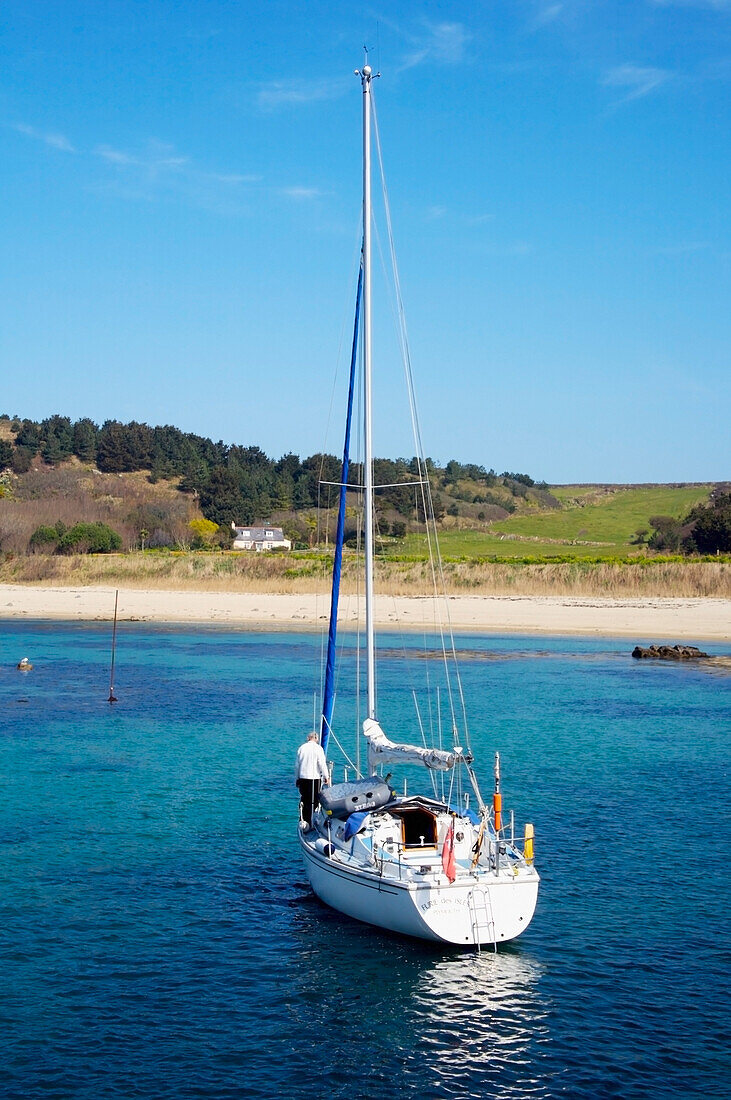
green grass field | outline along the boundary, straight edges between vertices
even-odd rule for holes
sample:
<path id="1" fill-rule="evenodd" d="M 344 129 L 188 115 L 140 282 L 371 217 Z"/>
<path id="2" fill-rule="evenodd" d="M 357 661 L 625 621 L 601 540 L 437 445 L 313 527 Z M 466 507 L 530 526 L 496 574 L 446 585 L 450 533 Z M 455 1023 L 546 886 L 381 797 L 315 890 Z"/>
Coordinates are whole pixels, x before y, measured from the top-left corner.
<path id="1" fill-rule="evenodd" d="M 512 517 L 495 525 L 494 530 L 511 534 L 553 539 L 604 542 L 627 548 L 636 531 L 641 527 L 650 528 L 649 517 L 657 515 L 670 515 L 680 519 L 696 505 L 707 500 L 712 485 L 699 486 L 630 488 L 624 489 L 594 490 L 583 487 L 563 487 L 552 492 L 564 505 L 563 510 Z"/>
<path id="2" fill-rule="evenodd" d="M 584 559 L 591 560 L 602 557 L 626 556 L 629 552 L 638 553 L 637 547 L 607 545 L 602 547 L 572 545 L 525 538 L 502 538 L 488 531 L 452 529 L 441 531 L 439 535 L 440 550 L 444 558 L 467 559 L 479 559 L 488 558 L 507 559 L 533 557 Z M 424 535 L 412 534 L 399 543 L 389 547 L 386 556 L 409 558 L 426 556 L 426 541 Z"/>
<path id="3" fill-rule="evenodd" d="M 681 518 L 696 505 L 707 500 L 712 485 L 674 487 L 608 488 L 585 486 L 565 486 L 550 490 L 563 504 L 561 511 L 546 511 L 511 517 L 481 529 L 446 529 L 440 532 L 440 546 L 444 558 L 492 558 L 509 559 L 530 557 L 590 560 L 639 555 L 644 551 L 630 541 L 641 528 L 650 529 L 650 516 L 669 515 Z M 389 556 L 420 556 L 425 553 L 425 536 L 412 534 L 388 551 Z"/>

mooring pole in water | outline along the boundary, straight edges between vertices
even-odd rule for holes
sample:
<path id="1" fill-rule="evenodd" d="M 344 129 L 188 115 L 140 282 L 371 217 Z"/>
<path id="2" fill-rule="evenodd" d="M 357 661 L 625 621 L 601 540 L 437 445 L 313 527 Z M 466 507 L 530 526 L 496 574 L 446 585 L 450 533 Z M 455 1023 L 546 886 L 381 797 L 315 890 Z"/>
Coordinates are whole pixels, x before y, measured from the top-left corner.
<path id="1" fill-rule="evenodd" d="M 494 773 L 495 777 L 495 788 L 493 796 L 493 821 L 495 833 L 495 874 L 498 875 L 500 867 L 500 835 L 502 828 L 502 797 L 500 785 L 500 761 L 499 752 L 496 752 Z"/>
<path id="2" fill-rule="evenodd" d="M 115 592 L 115 600 L 113 628 L 110 675 L 110 686 L 108 702 L 113 703 L 117 701 L 114 691 L 114 675 L 115 663 L 116 643 L 117 621 L 118 597 L 118 589 Z"/>

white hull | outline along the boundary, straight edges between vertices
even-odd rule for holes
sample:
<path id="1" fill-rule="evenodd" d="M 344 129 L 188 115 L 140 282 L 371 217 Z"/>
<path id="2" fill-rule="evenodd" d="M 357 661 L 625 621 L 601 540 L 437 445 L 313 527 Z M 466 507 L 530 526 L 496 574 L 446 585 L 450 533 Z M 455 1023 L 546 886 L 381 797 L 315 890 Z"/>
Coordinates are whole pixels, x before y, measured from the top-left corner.
<path id="1" fill-rule="evenodd" d="M 299 833 L 306 873 L 315 894 L 333 909 L 363 922 L 398 933 L 423 939 L 465 946 L 487 945 L 508 942 L 521 934 L 531 921 L 536 905 L 539 877 L 534 868 L 523 866 L 517 874 L 509 870 L 459 875 L 452 884 L 443 876 L 427 875 L 416 881 L 405 882 L 370 869 L 350 864 L 338 852 L 329 858 L 315 847 L 317 832 Z"/>

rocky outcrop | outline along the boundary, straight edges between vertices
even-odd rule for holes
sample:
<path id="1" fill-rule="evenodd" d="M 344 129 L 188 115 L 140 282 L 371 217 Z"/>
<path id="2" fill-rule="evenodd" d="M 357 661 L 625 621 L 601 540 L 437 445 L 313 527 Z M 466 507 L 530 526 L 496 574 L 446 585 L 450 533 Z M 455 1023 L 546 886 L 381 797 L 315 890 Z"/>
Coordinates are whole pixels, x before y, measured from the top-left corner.
<path id="1" fill-rule="evenodd" d="M 637 645 L 632 652 L 632 656 L 637 659 L 648 658 L 671 660 L 675 661 L 708 658 L 708 654 L 694 646 L 677 644 L 673 646 L 662 645 L 658 646 L 653 644 L 645 648 Z"/>

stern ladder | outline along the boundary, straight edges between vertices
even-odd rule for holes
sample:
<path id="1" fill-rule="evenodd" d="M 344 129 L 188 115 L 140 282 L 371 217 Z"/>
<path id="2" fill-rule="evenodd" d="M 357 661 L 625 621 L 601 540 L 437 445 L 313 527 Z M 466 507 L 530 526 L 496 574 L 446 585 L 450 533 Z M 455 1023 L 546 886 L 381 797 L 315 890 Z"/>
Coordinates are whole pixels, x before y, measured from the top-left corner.
<path id="1" fill-rule="evenodd" d="M 472 929 L 473 941 L 479 953 L 483 940 L 487 943 L 492 943 L 493 951 L 497 953 L 497 941 L 495 924 L 489 888 L 485 887 L 475 887 L 469 894 L 469 904 L 472 921 Z"/>

